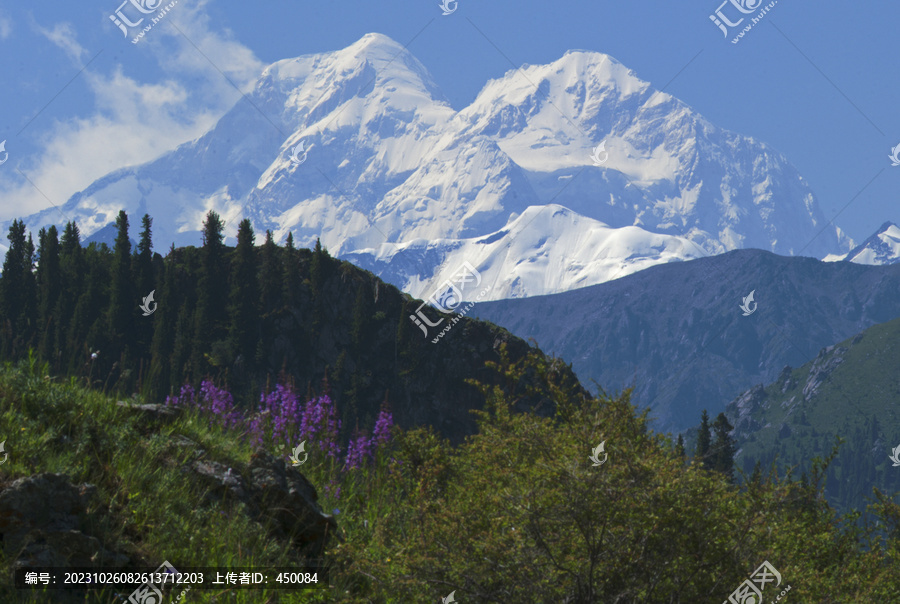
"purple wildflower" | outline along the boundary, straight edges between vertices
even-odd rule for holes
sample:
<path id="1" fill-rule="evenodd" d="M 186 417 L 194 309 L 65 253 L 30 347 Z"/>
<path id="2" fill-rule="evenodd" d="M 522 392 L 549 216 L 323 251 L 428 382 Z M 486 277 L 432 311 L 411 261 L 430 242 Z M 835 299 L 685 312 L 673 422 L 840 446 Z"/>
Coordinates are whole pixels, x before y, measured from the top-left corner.
<path id="1" fill-rule="evenodd" d="M 228 391 L 218 388 L 210 381 L 204 380 L 201 385 L 199 394 L 187 383 L 182 388 L 178 397 L 167 397 L 165 405 L 178 407 L 195 408 L 199 410 L 202 415 L 213 418 L 223 426 L 233 428 L 243 421 L 243 415 L 234 405 L 233 397 Z"/>
<path id="2" fill-rule="evenodd" d="M 344 471 L 352 470 L 360 467 L 364 464 L 366 456 L 372 458 L 372 452 L 374 441 L 370 439 L 363 433 L 358 435 L 355 439 L 350 441 L 348 445 L 347 451 L 345 459 Z"/>
<path id="3" fill-rule="evenodd" d="M 375 446 L 379 448 L 388 443 L 391 437 L 391 429 L 393 425 L 393 421 L 392 414 L 383 407 L 376 420 L 373 439 Z"/>

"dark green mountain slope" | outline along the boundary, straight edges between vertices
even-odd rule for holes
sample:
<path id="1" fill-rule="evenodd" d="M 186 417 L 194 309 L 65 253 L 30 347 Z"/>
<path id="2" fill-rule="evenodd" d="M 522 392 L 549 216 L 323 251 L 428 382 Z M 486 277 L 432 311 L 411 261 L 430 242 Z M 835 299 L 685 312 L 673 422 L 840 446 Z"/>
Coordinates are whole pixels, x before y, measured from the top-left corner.
<path id="1" fill-rule="evenodd" d="M 171 248 L 165 258 L 151 252 L 151 218 L 145 217 L 138 246 L 132 250 L 127 214 L 119 213 L 113 247 L 92 245 L 82 247 L 75 224 L 66 225 L 60 240 L 56 227 L 41 231 L 37 247 L 25 236 L 25 224 L 15 221 L 0 280 L 0 361 L 23 359 L 31 349 L 55 374 L 78 376 L 97 389 L 125 397 L 138 390 L 148 402 L 161 403 L 188 383 L 196 387 L 205 379 L 230 390 L 239 406 L 256 410 L 261 393 L 281 382 L 311 395 L 328 392 L 336 402 L 346 437 L 358 426 L 371 425 L 384 402 L 390 406 L 400 427 L 431 425 L 456 444 L 476 429 L 470 410 L 480 408 L 485 398 L 466 380 L 496 381 L 484 363 L 499 360 L 498 348 L 505 343 L 511 359 L 519 360 L 532 349 L 526 342 L 493 325 L 463 317 L 435 344 L 409 319 L 421 304 L 368 272 L 331 257 L 325 249 L 308 250 L 276 245 L 268 233 L 260 246 L 247 219 L 240 224 L 237 247 L 225 246 L 222 221 L 213 211 L 206 217 L 203 247 Z M 524 391 L 533 379 L 527 375 L 511 389 L 520 395 L 518 409 L 533 408 L 543 415 L 554 412 L 552 398 Z M 569 367 L 557 361 L 558 386 L 585 394 Z M 451 320 L 428 308 L 429 320 L 447 325 Z"/>
<path id="2" fill-rule="evenodd" d="M 735 395 L 753 384 L 772 382 L 785 365 L 799 366 L 814 356 L 816 350 L 857 334 L 868 327 L 900 317 L 900 265 L 866 266 L 849 263 L 824 263 L 811 258 L 779 256 L 759 250 L 737 250 L 710 258 L 657 266 L 611 282 L 559 294 L 478 304 L 471 314 L 503 326 L 522 338 L 534 338 L 543 350 L 569 361 L 584 384 L 593 380 L 609 391 L 635 385 L 634 401 L 642 407 L 649 407 L 659 429 L 680 430 L 695 424 L 705 407 L 714 418 Z M 745 318 L 738 305 L 753 290 L 757 310 Z"/>
<path id="3" fill-rule="evenodd" d="M 798 471 L 808 471 L 815 456 L 827 457 L 837 437 L 846 439 L 828 470 L 825 494 L 838 510 L 863 509 L 873 487 L 890 492 L 900 491 L 900 467 L 894 467 L 889 458 L 892 449 L 900 445 L 900 319 L 871 327 L 853 338 L 821 350 L 814 360 L 797 369 L 785 367 L 776 381 L 765 387 L 759 385 L 745 392 L 727 406 L 725 413 L 735 429 L 733 435 L 737 442 L 736 466 L 749 473 L 758 460 L 765 468 L 778 456 L 779 467 L 798 465 Z"/>

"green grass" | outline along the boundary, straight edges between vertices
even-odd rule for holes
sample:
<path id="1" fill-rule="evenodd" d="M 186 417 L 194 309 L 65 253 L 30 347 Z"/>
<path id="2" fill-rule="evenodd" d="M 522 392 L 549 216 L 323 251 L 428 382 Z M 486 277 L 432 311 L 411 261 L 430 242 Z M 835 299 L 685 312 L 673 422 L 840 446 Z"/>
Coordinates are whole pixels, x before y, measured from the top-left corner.
<path id="1" fill-rule="evenodd" d="M 553 365 L 533 357 L 513 367 L 505 360 L 496 366 L 506 387 L 480 387 L 487 404 L 477 415 L 479 432 L 455 449 L 429 429 L 395 431 L 393 444 L 365 469 L 342 473 L 333 460 L 317 461 L 313 454 L 301 470 L 319 492 L 322 510 L 338 509 L 339 536 L 325 552 L 330 571 L 328 585 L 308 590 L 190 590 L 180 602 L 402 604 L 437 601 L 454 590 L 460 603 L 511 602 L 559 603 L 572 596 L 575 602 L 722 602 L 765 559 L 774 565 L 792 587 L 788 602 L 900 601 L 900 505 L 884 497 L 876 508 L 884 541 L 843 522 L 822 500 L 814 471 L 810 487 L 772 474 L 740 487 L 672 454 L 672 442 L 648 429 L 645 413 L 637 414 L 626 393 L 581 401 L 553 386 Z M 252 451 L 240 432 L 222 429 L 195 412 L 187 412 L 158 426 L 150 426 L 140 413 L 117 406 L 114 399 L 84 389 L 78 381 L 53 379 L 33 360 L 0 369 L 0 439 L 5 437 L 9 460 L 0 467 L 3 483 L 42 472 L 65 472 L 75 483 L 90 482 L 99 488 L 82 528 L 112 550 L 128 554 L 134 566 L 155 568 L 165 559 L 177 567 L 253 568 L 298 567 L 303 562 L 285 542 L 271 537 L 236 504 L 206 503 L 202 484 L 180 469 L 196 455 L 191 448 L 177 445 L 178 437 L 188 437 L 212 459 L 244 472 Z M 517 399 L 537 388 L 558 402 L 555 418 L 510 412 Z M 0 602 L 62 602 L 58 593 L 18 592 L 0 582 Z M 604 440 L 610 460 L 601 467 L 591 467 L 587 454 Z M 95 591 L 78 602 L 117 602 L 113 593 Z M 9 578 L 10 559 L 1 558 L 5 578 Z M 326 486 L 341 486 L 339 500 Z"/>
<path id="2" fill-rule="evenodd" d="M 107 549 L 125 553 L 138 566 L 156 567 L 165 559 L 177 567 L 201 566 L 221 568 L 298 567 L 303 561 L 291 553 L 288 543 L 269 538 L 264 528 L 242 512 L 242 504 L 202 506 L 205 490 L 180 468 L 194 459 L 194 448 L 176 445 L 176 434 L 189 438 L 206 451 L 206 458 L 240 469 L 248 465 L 252 448 L 239 435 L 211 424 L 195 411 L 183 413 L 157 428 L 149 428 L 141 413 L 117 406 L 115 400 L 84 388 L 78 380 L 63 381 L 49 377 L 43 368 L 32 360 L 14 368 L 8 365 L 0 371 L 0 440 L 5 439 L 9 460 L 0 467 L 0 476 L 5 484 L 21 477 L 47 472 L 67 474 L 74 484 L 91 483 L 98 488 L 82 529 L 100 540 Z M 324 594 L 267 590 L 235 590 L 225 597 L 221 591 L 193 589 L 185 597 L 184 602 L 325 602 Z M 323 509 L 346 508 L 349 503 L 329 501 L 320 488 L 327 474 L 334 474 L 336 469 L 312 463 L 304 466 L 304 473 L 318 488 Z M 0 588 L 2 601 L 55 601 L 56 591 L 40 598 L 36 592 L 13 592 L 8 583 Z M 114 595 L 98 591 L 89 593 L 85 602 L 116 602 Z M 5 577 L 11 577 L 10 559 L 2 558 Z"/>

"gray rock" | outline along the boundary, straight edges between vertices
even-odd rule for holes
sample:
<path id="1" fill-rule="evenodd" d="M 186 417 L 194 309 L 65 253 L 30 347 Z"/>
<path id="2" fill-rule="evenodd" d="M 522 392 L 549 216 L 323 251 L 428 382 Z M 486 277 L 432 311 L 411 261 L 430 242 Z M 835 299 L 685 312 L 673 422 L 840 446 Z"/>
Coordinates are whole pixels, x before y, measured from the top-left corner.
<path id="1" fill-rule="evenodd" d="M 80 519 L 98 489 L 90 484 L 75 485 L 63 474 L 44 473 L 15 480 L 0 492 L 0 533 L 2 537 L 4 554 L 13 561 L 14 566 L 99 567 L 122 567 L 128 563 L 128 558 L 105 549 L 98 539 L 79 530 Z"/>
<path id="2" fill-rule="evenodd" d="M 206 503 L 221 501 L 237 500 L 245 504 L 247 511 L 255 521 L 259 522 L 275 535 L 291 539 L 308 557 L 321 555 L 329 538 L 337 536 L 337 524 L 333 516 L 324 513 L 318 504 L 318 495 L 315 488 L 298 469 L 286 465 L 284 461 L 264 452 L 253 453 L 246 473 L 250 477 L 245 480 L 241 473 L 222 463 L 206 460 L 195 461 L 184 468 L 207 487 Z"/>

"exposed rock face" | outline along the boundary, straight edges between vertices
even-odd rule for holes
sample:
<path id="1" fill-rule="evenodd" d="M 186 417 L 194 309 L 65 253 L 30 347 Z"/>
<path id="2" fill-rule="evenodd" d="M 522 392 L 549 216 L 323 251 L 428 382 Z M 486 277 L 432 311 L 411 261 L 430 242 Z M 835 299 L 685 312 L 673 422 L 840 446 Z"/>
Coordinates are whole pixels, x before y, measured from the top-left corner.
<path id="1" fill-rule="evenodd" d="M 819 354 L 814 361 L 809 373 L 809 376 L 803 390 L 804 399 L 808 401 L 817 393 L 820 386 L 843 361 L 843 356 L 849 349 L 842 347 L 829 346 L 821 350 Z"/>
<path id="2" fill-rule="evenodd" d="M 733 423 L 735 427 L 734 436 L 740 434 L 749 434 L 759 429 L 761 425 L 753 419 L 753 414 L 767 401 L 767 396 L 762 385 L 757 385 L 745 392 L 741 395 L 732 403 L 728 407 L 727 412 L 733 416 Z"/>
<path id="3" fill-rule="evenodd" d="M 204 460 L 194 461 L 188 469 L 208 486 L 207 502 L 216 501 L 238 501 L 245 504 L 253 518 L 263 524 L 275 536 L 292 539 L 304 554 L 314 557 L 321 555 L 329 538 L 336 536 L 337 524 L 333 516 L 323 513 L 317 502 L 318 495 L 313 485 L 295 468 L 285 466 L 284 461 L 264 452 L 255 452 L 244 475 L 219 462 Z"/>
<path id="4" fill-rule="evenodd" d="M 124 567 L 129 561 L 126 556 L 107 551 L 98 539 L 80 531 L 80 517 L 84 515 L 87 505 L 96 492 L 96 487 L 89 484 L 73 485 L 66 475 L 45 473 L 16 480 L 0 491 L 0 531 L 5 556 L 15 559 L 14 566 L 99 567 Z"/>

